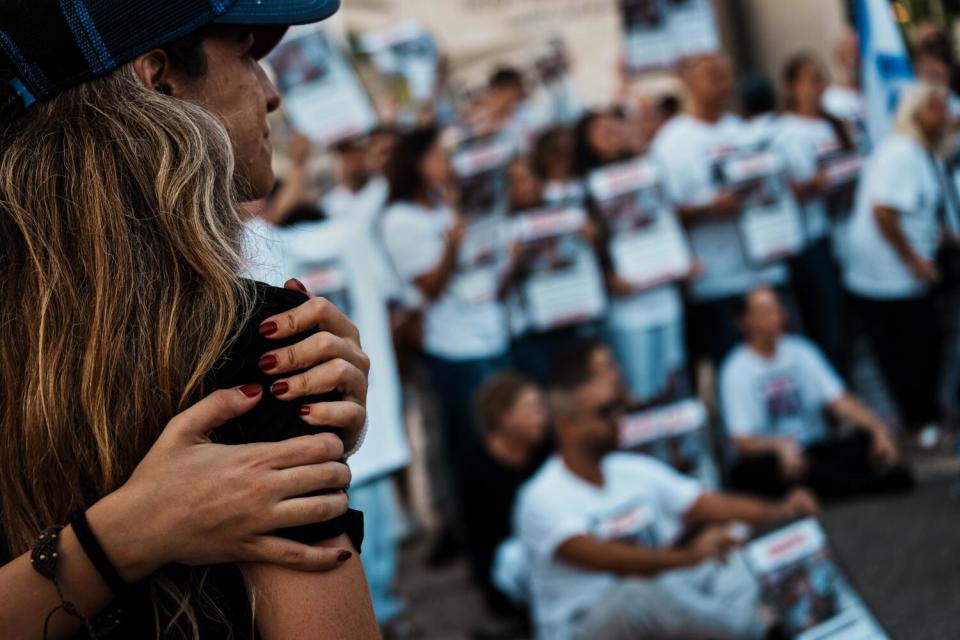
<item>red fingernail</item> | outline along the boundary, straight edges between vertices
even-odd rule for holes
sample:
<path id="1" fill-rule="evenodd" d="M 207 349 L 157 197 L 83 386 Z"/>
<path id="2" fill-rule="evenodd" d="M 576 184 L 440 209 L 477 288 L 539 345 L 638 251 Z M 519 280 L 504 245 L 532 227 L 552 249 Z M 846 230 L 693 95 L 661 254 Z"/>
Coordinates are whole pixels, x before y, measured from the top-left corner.
<path id="1" fill-rule="evenodd" d="M 300 407 L 298 411 L 300 416 L 305 416 L 310 414 L 312 409 L 308 406 L 305 405 Z"/>
<path id="2" fill-rule="evenodd" d="M 349 560 L 353 555 L 353 553 L 347 550 L 341 550 L 338 554 L 337 558 L 340 563 L 343 563 Z"/>
<path id="3" fill-rule="evenodd" d="M 291 284 L 297 288 L 306 295 L 308 292 L 304 284 L 299 280 L 295 278 L 289 280 L 289 284 Z"/>
<path id="4" fill-rule="evenodd" d="M 253 398 L 258 396 L 262 393 L 262 389 L 261 385 L 255 384 L 250 384 L 239 387 L 239 389 L 243 394 L 249 398 Z"/>
<path id="5" fill-rule="evenodd" d="M 259 367 L 264 371 L 270 371 L 276 368 L 278 364 L 278 358 L 273 355 L 264 355 L 259 361 Z"/>
<path id="6" fill-rule="evenodd" d="M 277 396 L 285 394 L 289 391 L 289 385 L 285 382 L 282 381 L 274 383 L 271 387 L 271 393 Z"/>
<path id="7" fill-rule="evenodd" d="M 259 331 L 261 335 L 267 337 L 275 334 L 279 329 L 278 323 L 270 321 L 272 322 L 266 322 L 261 325 Z"/>

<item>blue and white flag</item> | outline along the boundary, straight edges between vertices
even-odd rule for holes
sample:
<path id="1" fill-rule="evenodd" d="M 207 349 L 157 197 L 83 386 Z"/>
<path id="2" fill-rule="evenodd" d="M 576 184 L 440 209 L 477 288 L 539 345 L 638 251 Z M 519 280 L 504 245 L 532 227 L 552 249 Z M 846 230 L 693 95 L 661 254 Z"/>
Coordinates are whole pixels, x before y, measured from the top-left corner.
<path id="1" fill-rule="evenodd" d="M 900 30 L 895 21 L 890 0 L 857 0 L 857 26 L 859 33 L 861 61 L 861 80 L 867 114 L 867 123 L 870 139 L 877 144 L 888 132 L 903 88 L 914 79 L 911 61 Z"/>

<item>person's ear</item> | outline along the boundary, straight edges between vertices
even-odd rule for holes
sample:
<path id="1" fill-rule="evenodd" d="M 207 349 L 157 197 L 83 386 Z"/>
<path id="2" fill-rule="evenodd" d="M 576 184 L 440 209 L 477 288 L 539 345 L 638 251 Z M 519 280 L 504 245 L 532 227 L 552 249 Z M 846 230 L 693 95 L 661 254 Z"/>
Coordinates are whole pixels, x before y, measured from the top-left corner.
<path id="1" fill-rule="evenodd" d="M 142 85 L 148 89 L 160 92 L 166 95 L 180 95 L 179 86 L 172 71 L 172 62 L 168 54 L 164 50 L 156 49 L 139 56 L 133 61 L 133 69 Z"/>

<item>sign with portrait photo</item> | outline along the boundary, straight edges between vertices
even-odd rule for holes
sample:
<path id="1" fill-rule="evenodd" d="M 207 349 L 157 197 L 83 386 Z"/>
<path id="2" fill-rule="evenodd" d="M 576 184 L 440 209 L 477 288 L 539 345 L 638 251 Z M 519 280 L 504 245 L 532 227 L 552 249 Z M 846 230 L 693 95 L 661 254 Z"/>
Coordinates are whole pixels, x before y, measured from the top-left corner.
<path id="1" fill-rule="evenodd" d="M 598 213 L 612 236 L 609 247 L 615 271 L 623 279 L 639 288 L 650 288 L 661 284 L 686 278 L 692 267 L 692 255 L 682 228 L 667 204 L 658 173 L 653 163 L 644 159 L 635 159 L 595 171 L 588 177 L 588 189 Z"/>
<path id="2" fill-rule="evenodd" d="M 366 92 L 346 55 L 321 29 L 307 31 L 299 30 L 283 42 L 266 58 L 275 75 L 278 87 L 284 98 L 284 108 L 292 127 L 321 146 L 328 146 L 349 138 L 369 133 L 378 125 L 378 116 Z"/>
<path id="3" fill-rule="evenodd" d="M 667 406 L 631 414 L 624 417 L 620 425 L 620 440 L 621 448 L 654 457 L 683 474 L 698 479 L 707 488 L 719 488 L 719 470 L 712 453 L 707 410 L 700 401 L 691 399 Z"/>
<path id="4" fill-rule="evenodd" d="M 507 166 L 515 149 L 501 137 L 497 135 L 470 139 L 461 143 L 453 155 L 453 166 L 459 182 L 461 213 L 470 217 L 478 217 L 504 213 L 507 206 Z"/>
<path id="5" fill-rule="evenodd" d="M 709 0 L 620 0 L 619 4 L 624 31 L 625 59 L 629 73 L 638 74 L 668 70 L 684 57 L 718 51 L 721 47 L 713 9 Z"/>
<path id="6" fill-rule="evenodd" d="M 826 174 L 828 190 L 826 197 L 827 208 L 830 215 L 836 218 L 846 218 L 852 213 L 856 191 L 863 165 L 863 160 L 856 150 L 845 151 L 836 141 L 829 141 L 818 146 L 817 150 L 818 166 Z"/>
<path id="7" fill-rule="evenodd" d="M 718 166 L 722 185 L 736 192 L 744 202 L 743 211 L 739 222 L 740 234 L 748 260 L 757 265 L 767 265 L 797 254 L 805 247 L 805 231 L 801 209 L 790 191 L 784 176 L 784 168 L 781 158 L 771 153 L 762 151 L 735 155 L 722 161 Z"/>
<path id="8" fill-rule="evenodd" d="M 602 273 L 592 247 L 581 235 L 587 220 L 586 213 L 580 209 L 561 208 L 537 210 L 519 214 L 513 220 L 513 240 L 521 245 L 522 259 L 527 276 L 521 286 L 521 300 L 533 329 L 545 331 L 597 319 L 604 313 L 607 303 Z"/>
<path id="9" fill-rule="evenodd" d="M 366 33 L 359 40 L 361 52 L 369 57 L 377 71 L 391 83 L 394 99 L 401 112 L 401 120 L 415 121 L 420 110 L 435 100 L 439 81 L 439 50 L 433 35 L 422 25 L 415 21 L 405 21 L 386 28 Z"/>
<path id="10" fill-rule="evenodd" d="M 783 636 L 792 640 L 891 640 L 888 635 L 853 587 L 848 577 L 838 564 L 831 548 L 825 531 L 817 520 L 811 518 L 799 521 L 754 539 L 743 551 L 747 564 L 760 581 L 761 602 L 777 614 Z"/>

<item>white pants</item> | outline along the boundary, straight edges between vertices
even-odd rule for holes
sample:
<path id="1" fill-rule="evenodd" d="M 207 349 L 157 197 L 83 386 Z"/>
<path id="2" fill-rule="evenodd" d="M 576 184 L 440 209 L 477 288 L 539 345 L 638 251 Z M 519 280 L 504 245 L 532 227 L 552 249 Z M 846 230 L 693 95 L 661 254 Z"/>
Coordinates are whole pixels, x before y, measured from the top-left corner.
<path id="1" fill-rule="evenodd" d="M 626 579 L 608 593 L 577 622 L 574 639 L 581 640 L 751 640 L 763 637 L 767 629 L 757 616 L 759 586 L 740 555 L 732 555 L 726 564 L 709 563 L 692 569 L 670 572 L 654 579 Z"/>

